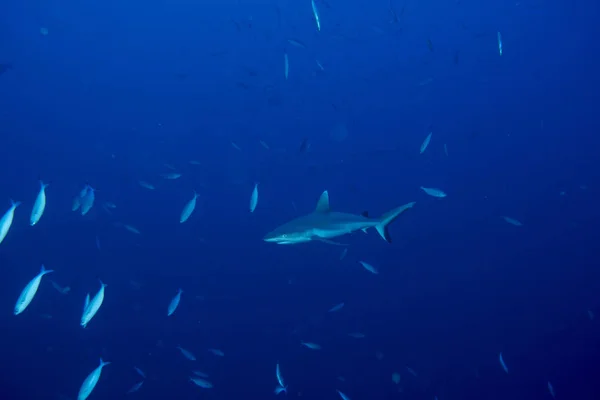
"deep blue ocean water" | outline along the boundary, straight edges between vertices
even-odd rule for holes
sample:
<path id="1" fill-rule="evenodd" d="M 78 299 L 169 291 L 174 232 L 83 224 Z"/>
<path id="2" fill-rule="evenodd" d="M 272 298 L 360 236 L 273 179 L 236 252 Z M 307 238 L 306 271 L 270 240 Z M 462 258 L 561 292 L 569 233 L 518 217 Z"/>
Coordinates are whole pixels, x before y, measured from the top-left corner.
<path id="1" fill-rule="evenodd" d="M 352 399 L 553 399 L 546 385 L 551 381 L 557 399 L 600 399 L 600 279 L 598 237 L 600 182 L 598 15 L 600 6 L 592 1 L 362 1 L 316 0 L 321 27 L 318 32 L 310 1 L 100 1 L 4 1 L 0 15 L 0 214 L 9 208 L 11 199 L 22 202 L 0 250 L 0 399 L 76 399 L 80 385 L 102 358 L 113 363 L 106 367 L 89 399 L 275 399 L 277 362 L 289 387 L 279 398 L 338 399 L 337 389 Z M 418 203 L 390 226 L 391 245 L 371 230 L 333 239 L 349 248 L 346 258 L 339 260 L 344 247 L 318 242 L 285 246 L 262 241 L 265 234 L 291 219 L 312 211 L 322 190 L 329 190 L 333 210 L 376 216 L 412 200 Z M 33 301 L 21 315 L 13 315 L 14 301 L 43 264 L 56 271 L 44 277 Z M 107 284 L 103 306 L 85 330 L 79 325 L 85 294 L 98 291 L 100 279 Z M 71 211 L 72 201 L 87 183 L 97 191 L 94 206 L 86 215 Z M 48 183 L 46 210 L 37 226 L 28 226 L 40 179 Z M 202 390 L 187 380 L 194 369 L 207 373 L 214 387 Z M 180 212 L 195 190 L 200 196 L 190 220 L 179 224 Z M 167 306 L 179 288 L 184 290 L 177 312 L 167 318 Z M 419 186 L 442 188 L 448 195 L 444 199 L 427 196 Z M 255 213 L 249 213 L 250 192 L 259 182 L 259 200 Z M 134 365 L 148 375 L 138 393 L 125 394 L 140 379 Z M 198 360 L 187 361 L 175 347 L 190 349 Z M 360 267 L 361 259 L 379 268 L 377 276 Z M 51 281 L 72 288 L 65 296 L 53 288 Z M 429 132 L 433 138 L 422 155 L 419 148 Z M 321 350 L 306 349 L 301 341 L 319 343 Z M 172 166 L 181 178 L 163 179 Z M 508 224 L 501 216 L 516 218 L 523 226 Z M 154 184 L 155 191 L 140 187 L 139 180 Z M 334 314 L 327 311 L 342 301 L 346 305 Z M 210 347 L 224 351 L 224 358 L 209 352 Z M 139 235 L 124 229 L 124 223 L 137 228 Z M 347 335 L 356 331 L 366 335 L 360 340 Z M 501 352 L 509 374 L 498 361 Z M 285 78 L 284 53 L 290 70 Z"/>

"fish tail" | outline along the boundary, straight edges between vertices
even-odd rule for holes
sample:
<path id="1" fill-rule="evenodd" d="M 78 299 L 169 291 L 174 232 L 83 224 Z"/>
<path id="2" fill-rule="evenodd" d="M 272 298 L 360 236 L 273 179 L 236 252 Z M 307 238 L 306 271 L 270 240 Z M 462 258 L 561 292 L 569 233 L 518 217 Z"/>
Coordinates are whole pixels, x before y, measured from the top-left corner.
<path id="1" fill-rule="evenodd" d="M 100 366 L 103 367 L 107 365 L 111 364 L 111 362 L 104 361 L 101 357 L 100 359 Z"/>
<path id="2" fill-rule="evenodd" d="M 21 203 L 20 201 L 15 201 L 12 199 L 10 199 L 11 205 L 12 206 L 16 208 L 17 207 L 22 204 Z"/>
<path id="3" fill-rule="evenodd" d="M 381 216 L 379 220 L 380 221 L 375 227 L 380 236 L 389 243 L 391 243 L 391 238 L 388 229 L 388 225 L 392 223 L 401 213 L 408 209 L 413 207 L 416 202 L 411 202 L 390 211 Z"/>
<path id="4" fill-rule="evenodd" d="M 54 272 L 54 270 L 48 270 L 44 268 L 46 267 L 42 264 L 40 272 L 41 276 L 42 275 L 48 274 Z"/>

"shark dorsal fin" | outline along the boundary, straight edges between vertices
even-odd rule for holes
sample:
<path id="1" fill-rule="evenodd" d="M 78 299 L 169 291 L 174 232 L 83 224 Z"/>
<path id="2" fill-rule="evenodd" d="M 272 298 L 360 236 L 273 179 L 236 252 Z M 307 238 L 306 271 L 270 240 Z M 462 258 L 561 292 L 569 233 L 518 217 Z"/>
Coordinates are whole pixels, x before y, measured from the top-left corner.
<path id="1" fill-rule="evenodd" d="M 320 213 L 326 213 L 330 211 L 328 190 L 325 190 L 321 195 L 319 199 L 316 207 L 315 212 Z"/>

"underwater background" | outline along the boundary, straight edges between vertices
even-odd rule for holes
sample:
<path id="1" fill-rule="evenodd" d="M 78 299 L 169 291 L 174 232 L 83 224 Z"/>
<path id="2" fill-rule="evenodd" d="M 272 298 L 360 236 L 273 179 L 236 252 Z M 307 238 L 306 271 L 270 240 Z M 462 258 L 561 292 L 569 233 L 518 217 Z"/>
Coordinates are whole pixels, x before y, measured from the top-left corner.
<path id="1" fill-rule="evenodd" d="M 76 399 L 83 381 L 104 360 L 112 363 L 105 367 L 89 399 L 232 399 L 236 398 L 363 399 L 600 399 L 600 278 L 598 236 L 600 185 L 598 3 L 590 1 L 357 0 L 119 1 L 32 0 L 27 2 L 5 1 L 0 8 L 0 214 L 19 201 L 10 230 L 0 244 L 0 399 Z M 408 202 L 417 203 L 388 227 L 393 241 L 387 244 L 374 230 L 308 243 L 280 245 L 263 241 L 265 234 L 296 217 L 312 212 L 322 191 L 328 190 L 333 211 L 375 216 Z M 44 276 L 33 301 L 20 315 L 14 315 L 15 301 L 43 264 L 54 272 Z M 107 284 L 102 307 L 84 330 L 80 324 L 86 294 L 96 295 L 101 281 Z M 30 215 L 42 180 L 48 201 L 40 222 L 30 227 Z M 73 206 L 87 184 L 95 191 L 94 205 L 84 214 Z M 180 224 L 180 214 L 196 191 L 197 205 L 188 220 Z M 199 387 L 189 380 L 194 370 L 203 372 L 211 387 Z M 286 393 L 275 394 L 277 364 L 287 387 Z M 169 317 L 166 310 L 179 289 L 183 290 L 177 310 Z M 259 197 L 253 213 L 248 206 L 256 183 Z M 430 196 L 420 187 L 441 189 L 447 196 Z M 361 267 L 360 260 L 374 266 L 378 274 Z M 187 359 L 178 346 L 194 354 L 195 362 Z"/>

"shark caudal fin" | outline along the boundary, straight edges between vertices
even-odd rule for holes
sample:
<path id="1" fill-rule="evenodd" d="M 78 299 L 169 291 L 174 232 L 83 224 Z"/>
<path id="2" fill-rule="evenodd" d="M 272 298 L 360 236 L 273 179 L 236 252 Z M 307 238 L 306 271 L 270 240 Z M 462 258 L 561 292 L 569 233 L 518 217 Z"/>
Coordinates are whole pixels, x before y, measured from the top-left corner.
<path id="1" fill-rule="evenodd" d="M 391 238 L 388 231 L 388 225 L 394 221 L 401 213 L 408 209 L 412 208 L 416 202 L 411 202 L 390 211 L 386 213 L 379 218 L 380 222 L 379 224 L 375 226 L 376 229 L 380 236 L 389 243 L 391 243 Z"/>

